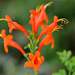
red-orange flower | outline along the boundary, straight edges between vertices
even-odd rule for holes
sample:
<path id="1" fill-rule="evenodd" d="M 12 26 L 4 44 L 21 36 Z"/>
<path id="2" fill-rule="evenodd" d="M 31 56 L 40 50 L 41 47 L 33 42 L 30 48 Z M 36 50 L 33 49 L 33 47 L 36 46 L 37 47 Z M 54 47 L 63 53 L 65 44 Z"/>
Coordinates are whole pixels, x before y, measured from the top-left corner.
<path id="1" fill-rule="evenodd" d="M 29 53 L 29 57 L 31 61 L 26 62 L 25 65 L 27 67 L 34 67 L 36 73 L 39 69 L 40 67 L 40 63 L 41 65 L 44 61 L 44 57 L 42 55 L 40 58 L 40 52 L 38 51 L 37 50 L 34 56 L 32 53 Z"/>
<path id="2" fill-rule="evenodd" d="M 48 26 L 46 24 L 46 27 L 40 34 L 38 38 L 39 41 L 41 37 L 45 34 L 51 33 L 55 30 L 57 30 L 62 26 L 57 27 L 59 26 L 57 26 L 58 18 L 57 16 L 54 16 L 54 22 Z"/>
<path id="3" fill-rule="evenodd" d="M 13 36 L 11 35 L 7 35 L 6 37 L 5 30 L 4 28 L 1 32 L 0 36 L 4 39 L 4 49 L 7 54 L 8 52 L 8 47 L 6 46 L 11 46 L 16 48 L 24 55 L 25 54 L 24 50 L 19 46 L 21 45 L 19 45 L 11 39 L 13 39 Z"/>
<path id="4" fill-rule="evenodd" d="M 30 10 L 31 16 L 30 15 L 31 21 L 30 19 L 29 24 L 33 25 L 32 26 L 33 33 L 37 34 L 38 29 L 39 25 L 40 25 L 43 30 L 45 27 L 45 25 L 43 21 L 45 20 L 47 24 L 48 22 L 48 18 L 46 13 L 45 10 L 44 6 L 43 5 L 40 7 L 40 11 Z"/>
<path id="5" fill-rule="evenodd" d="M 43 45 L 47 45 L 52 42 L 52 44 L 51 48 L 53 49 L 54 45 L 54 40 L 51 33 L 56 30 L 57 30 L 61 28 L 61 24 L 60 26 L 57 26 L 58 18 L 57 16 L 54 16 L 54 22 L 48 26 L 46 26 L 46 27 L 40 34 L 38 38 L 39 41 L 41 37 L 45 34 L 47 34 L 42 40 L 39 45 L 38 51 L 41 52 L 41 49 Z"/>
<path id="6" fill-rule="evenodd" d="M 51 33 L 50 33 L 46 35 L 42 40 L 39 45 L 38 50 L 40 53 L 41 51 L 41 49 L 43 45 L 47 45 L 51 43 L 52 42 L 51 48 L 53 49 L 54 47 L 54 40 Z"/>
<path id="7" fill-rule="evenodd" d="M 9 16 L 7 15 L 4 17 L 7 19 L 3 19 L 1 20 L 6 20 L 8 23 L 9 29 L 10 27 L 9 32 L 12 33 L 13 29 L 15 29 L 22 30 L 28 37 L 29 35 L 29 34 L 25 28 L 21 25 L 16 22 L 13 22 Z"/>

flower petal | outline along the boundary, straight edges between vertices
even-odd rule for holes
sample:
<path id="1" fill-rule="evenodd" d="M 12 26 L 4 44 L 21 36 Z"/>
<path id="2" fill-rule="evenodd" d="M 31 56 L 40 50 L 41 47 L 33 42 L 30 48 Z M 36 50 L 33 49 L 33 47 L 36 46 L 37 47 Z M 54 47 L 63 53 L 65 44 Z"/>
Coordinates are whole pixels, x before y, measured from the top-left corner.
<path id="1" fill-rule="evenodd" d="M 15 29 L 22 30 L 28 37 L 29 35 L 29 34 L 25 28 L 21 25 L 16 22 L 11 22 L 10 33 L 11 33 L 13 29 Z"/>
<path id="2" fill-rule="evenodd" d="M 8 48 L 5 42 L 4 43 L 4 49 L 7 54 L 8 52 Z"/>
<path id="3" fill-rule="evenodd" d="M 36 73 L 39 69 L 41 67 L 39 66 L 41 65 L 35 65 L 34 67 Z"/>
<path id="4" fill-rule="evenodd" d="M 8 51 L 8 50 L 7 46 L 11 46 L 17 48 L 24 56 L 25 52 L 21 47 L 21 46 L 16 43 L 16 42 L 12 40 L 11 41 L 12 37 L 11 35 L 6 36 L 5 34 L 5 30 L 4 28 L 1 32 L 2 37 L 4 40 L 4 48 L 7 53 Z"/>
<path id="5" fill-rule="evenodd" d="M 50 37 L 52 37 L 50 35 L 46 35 L 43 40 L 42 40 L 44 45 L 48 45 L 51 41 Z"/>
<path id="6" fill-rule="evenodd" d="M 33 10 L 28 11 L 34 15 L 36 15 L 36 12 L 37 11 Z"/>
<path id="7" fill-rule="evenodd" d="M 47 45 L 53 41 L 53 38 L 51 33 L 50 33 L 46 35 L 43 40 L 42 40 L 44 45 Z"/>
<path id="8" fill-rule="evenodd" d="M 45 10 L 44 6 L 42 5 L 40 8 L 41 11 L 40 12 L 37 18 L 35 26 L 35 33 L 36 35 L 38 30 L 39 24 L 41 27 L 42 24 L 41 23 L 45 20 L 47 24 L 48 22 L 48 18 L 46 13 Z M 44 27 L 44 24 L 43 25 Z"/>
<path id="9" fill-rule="evenodd" d="M 40 57 L 40 52 L 38 51 L 36 51 L 35 55 L 36 57 Z"/>
<path id="10" fill-rule="evenodd" d="M 7 38 L 12 39 L 13 39 L 13 36 L 11 35 L 7 35 Z"/>
<path id="11" fill-rule="evenodd" d="M 7 54 L 8 52 L 8 47 L 6 46 L 4 46 L 4 49 Z"/>
<path id="12" fill-rule="evenodd" d="M 50 29 L 52 29 L 50 27 L 46 25 L 46 27 L 40 34 L 38 38 L 39 41 L 43 35 L 49 33 L 50 33 Z"/>
<path id="13" fill-rule="evenodd" d="M 43 21 L 40 25 L 43 30 L 45 27 L 45 25 Z"/>
<path id="14" fill-rule="evenodd" d="M 52 37 L 51 41 L 52 43 L 51 47 L 53 50 L 54 46 L 54 39 Z"/>
<path id="15" fill-rule="evenodd" d="M 54 23 L 57 23 L 58 19 L 58 18 L 55 14 L 54 19 Z"/>
<path id="16" fill-rule="evenodd" d="M 30 60 L 33 60 L 34 56 L 32 53 L 29 53 L 29 56 Z"/>
<path id="17" fill-rule="evenodd" d="M 5 37 L 4 39 L 8 42 L 6 42 L 8 46 L 11 46 L 18 49 L 24 56 L 25 52 L 21 47 L 20 45 L 19 45 L 14 41 Z"/>
<path id="18" fill-rule="evenodd" d="M 29 34 L 25 28 L 16 22 L 13 22 L 9 16 L 7 15 L 5 16 L 8 22 L 8 26 L 10 27 L 9 32 L 12 33 L 13 29 L 15 29 L 22 30 L 28 37 L 29 35 Z"/>
<path id="19" fill-rule="evenodd" d="M 38 51 L 41 52 L 41 49 L 43 45 L 47 45 L 52 42 L 51 48 L 53 49 L 54 45 L 54 40 L 51 33 L 48 33 L 42 40 L 39 45 Z"/>
<path id="20" fill-rule="evenodd" d="M 13 29 L 10 25 L 9 33 L 12 33 Z M 9 24 L 8 23 L 8 25 L 9 25 Z"/>
<path id="21" fill-rule="evenodd" d="M 6 36 L 5 32 L 6 32 L 4 28 L 1 32 L 2 37 L 3 36 Z"/>
<path id="22" fill-rule="evenodd" d="M 32 30 L 34 34 L 35 32 L 35 17 L 32 13 L 30 17 L 31 19 L 29 22 L 29 24 L 33 25 L 32 26 Z"/>
<path id="23" fill-rule="evenodd" d="M 44 61 L 44 57 L 42 56 L 40 58 L 42 64 Z"/>
<path id="24" fill-rule="evenodd" d="M 32 61 L 29 61 L 25 63 L 25 66 L 28 67 L 34 67 L 34 63 L 33 65 Z"/>
<path id="25" fill-rule="evenodd" d="M 43 12 L 43 16 L 42 14 L 43 18 L 44 21 L 45 19 L 47 24 L 48 22 L 48 18 L 46 13 L 45 10 L 44 6 L 42 5 L 40 8 L 41 12 Z"/>
<path id="26" fill-rule="evenodd" d="M 41 52 L 41 49 L 44 44 L 43 45 L 43 41 L 41 41 L 38 48 L 38 51 Z"/>
<path id="27" fill-rule="evenodd" d="M 7 15 L 6 14 L 5 18 L 10 21 L 11 21 L 11 18 Z"/>

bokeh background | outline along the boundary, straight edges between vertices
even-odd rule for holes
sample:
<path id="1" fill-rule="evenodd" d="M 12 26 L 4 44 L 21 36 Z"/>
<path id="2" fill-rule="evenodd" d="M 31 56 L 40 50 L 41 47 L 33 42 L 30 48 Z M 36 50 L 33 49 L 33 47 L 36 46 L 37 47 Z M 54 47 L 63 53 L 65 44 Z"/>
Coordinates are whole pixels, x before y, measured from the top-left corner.
<path id="1" fill-rule="evenodd" d="M 12 19 L 12 20 L 17 22 L 18 23 L 22 25 L 28 30 L 32 30 L 32 28 L 30 24 L 29 26 L 30 15 L 29 10 L 34 9 L 35 11 L 36 6 L 39 4 L 46 3 L 52 1 L 53 1 L 53 4 L 49 7 L 47 7 L 46 12 L 48 16 L 49 21 L 48 25 L 52 23 L 53 21 L 53 16 L 57 15 L 59 19 L 60 18 L 67 18 L 69 20 L 69 24 L 68 25 L 64 25 L 63 29 L 58 32 L 53 32 L 53 37 L 55 41 L 55 44 L 54 49 L 51 49 L 51 44 L 47 45 L 48 46 L 43 46 L 42 49 L 41 56 L 42 54 L 45 58 L 45 59 L 44 63 L 41 66 L 38 72 L 39 74 L 40 75 L 50 75 L 55 72 L 56 72 L 60 71 L 58 70 L 64 68 L 66 69 L 64 65 L 61 62 L 57 54 L 55 53 L 58 51 L 63 51 L 64 49 L 69 50 L 70 50 L 74 53 L 71 55 L 75 55 L 75 0 L 0 0 L 0 18 L 5 18 L 5 15 L 9 15 Z M 0 75 L 26 75 L 26 73 L 31 74 L 29 75 L 34 75 L 33 72 L 34 74 L 33 68 L 28 68 L 24 67 L 24 63 L 27 61 L 21 53 L 16 49 L 12 47 L 8 47 L 9 49 L 9 53 L 5 53 L 4 48 L 3 40 L 0 36 Z M 13 30 L 12 34 L 14 38 L 12 39 L 15 41 L 23 48 L 27 45 L 27 42 L 26 41 L 20 32 L 16 30 Z M 6 21 L 1 21 L 0 24 L 0 33 L 2 29 L 6 29 L 6 33 L 7 35 L 10 34 L 9 31 L 9 29 Z M 38 37 L 39 35 L 42 30 L 40 26 L 38 32 Z M 29 52 L 29 49 L 24 50 L 27 52 Z"/>

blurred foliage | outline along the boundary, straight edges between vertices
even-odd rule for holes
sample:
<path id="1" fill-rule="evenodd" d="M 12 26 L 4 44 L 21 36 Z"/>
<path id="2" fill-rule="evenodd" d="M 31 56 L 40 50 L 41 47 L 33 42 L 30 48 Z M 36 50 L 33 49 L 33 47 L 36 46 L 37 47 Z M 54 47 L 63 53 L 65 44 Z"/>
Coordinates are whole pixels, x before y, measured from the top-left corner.
<path id="1" fill-rule="evenodd" d="M 75 55 L 75 0 L 53 0 L 51 1 L 53 2 L 51 6 L 46 8 L 46 12 L 48 16 L 49 21 L 47 25 L 51 24 L 53 21 L 53 16 L 57 15 L 59 19 L 62 18 L 66 18 L 68 19 L 70 23 L 67 25 L 65 25 L 64 24 L 63 29 L 58 32 L 54 32 L 52 33 L 53 35 L 54 41 L 55 39 L 55 44 L 54 49 L 51 49 L 51 44 L 50 44 L 47 46 L 43 46 L 41 54 L 45 57 L 45 61 L 42 65 L 39 71 L 37 72 L 41 73 L 38 75 L 51 75 L 52 72 L 57 71 L 58 71 L 59 68 L 62 68 L 60 61 L 58 58 L 58 56 L 56 54 L 57 51 L 62 51 L 64 49 L 68 50 L 72 50 L 73 54 L 71 55 Z M 20 24 L 24 26 L 27 30 L 31 30 L 32 28 L 30 24 L 29 26 L 30 14 L 29 10 L 33 9 L 35 10 L 37 5 L 40 4 L 50 2 L 51 0 L 0 0 L 0 18 L 4 18 L 6 14 L 7 15 L 8 15 L 13 19 L 11 20 L 15 21 Z M 0 66 L 1 72 L 0 70 L 0 75 L 25 75 L 25 72 L 27 72 L 33 75 L 33 69 L 28 72 L 27 70 L 23 68 L 22 67 L 23 67 L 24 64 L 26 60 L 23 56 L 17 49 L 10 47 L 9 48 L 9 52 L 7 55 L 4 51 L 3 44 L 3 40 L 4 39 L 0 38 L 0 64 L 1 62 Z M 27 43 L 23 36 L 16 30 L 13 30 L 12 34 L 14 38 L 12 39 L 16 42 L 20 45 L 21 45 L 22 48 L 27 45 Z M 8 35 L 9 33 L 9 29 L 7 23 L 8 22 L 2 21 L 0 23 L 0 33 L 2 29 L 6 29 L 6 34 Z M 41 31 L 42 31 L 41 27 L 39 27 L 38 32 L 38 37 Z M 12 63 L 15 63 L 14 66 L 10 66 L 8 66 L 10 62 L 12 65 Z M 6 58 L 12 57 L 9 59 L 8 60 L 3 57 L 7 57 Z M 27 52 L 29 52 L 29 49 L 24 50 Z M 48 69 L 47 70 L 45 69 L 46 65 Z M 13 61 L 11 59 L 15 59 Z M 12 61 L 13 62 L 11 62 L 8 61 Z M 21 69 L 21 68 L 23 69 L 21 71 Z M 13 67 L 13 71 L 12 68 L 12 67 Z"/>
<path id="2" fill-rule="evenodd" d="M 60 72 L 58 73 L 54 73 L 51 75 L 66 75 L 66 71 L 63 69 L 58 71 Z"/>
<path id="3" fill-rule="evenodd" d="M 74 75 L 75 73 L 75 56 L 72 56 L 71 58 L 72 53 L 69 49 L 69 51 L 63 50 L 63 52 L 57 52 L 57 55 L 58 53 L 60 60 L 61 58 L 62 64 L 63 62 L 68 70 L 68 75 L 71 75 L 72 72 L 72 75 Z M 55 75 L 59 74 L 60 75 L 66 75 L 65 71 L 62 71 L 64 72 L 60 71 L 62 72 L 59 71 L 59 73 L 55 73 L 51 75 Z M 62 73 L 60 72 L 64 73 L 62 74 L 60 74 Z"/>

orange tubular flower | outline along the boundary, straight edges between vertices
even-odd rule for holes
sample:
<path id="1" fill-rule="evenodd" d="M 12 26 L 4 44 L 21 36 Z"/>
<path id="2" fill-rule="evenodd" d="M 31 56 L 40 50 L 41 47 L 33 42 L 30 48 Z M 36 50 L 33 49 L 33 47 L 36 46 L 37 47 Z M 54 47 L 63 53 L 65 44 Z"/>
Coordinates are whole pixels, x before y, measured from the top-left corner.
<path id="1" fill-rule="evenodd" d="M 35 32 L 35 14 L 37 18 L 38 14 L 39 16 L 39 12 L 37 12 L 34 10 L 30 10 L 30 13 L 32 13 L 30 17 L 31 19 L 29 22 L 29 24 L 33 25 L 32 26 L 32 30 L 34 34 Z"/>
<path id="2" fill-rule="evenodd" d="M 8 47 L 6 46 L 11 46 L 17 48 L 24 56 L 25 54 L 24 50 L 19 46 L 21 45 L 19 45 L 11 39 L 14 37 L 11 35 L 7 35 L 6 37 L 5 33 L 5 29 L 4 28 L 1 32 L 0 36 L 4 39 L 4 49 L 7 54 L 8 52 Z"/>
<path id="3" fill-rule="evenodd" d="M 30 19 L 29 24 L 33 25 L 32 26 L 33 33 L 37 34 L 38 29 L 39 25 L 40 25 L 43 30 L 45 27 L 45 25 L 43 21 L 45 20 L 47 24 L 48 22 L 48 18 L 46 13 L 45 10 L 44 6 L 43 5 L 39 8 L 41 11 L 30 10 L 31 16 L 30 15 L 31 21 Z"/>
<path id="4" fill-rule="evenodd" d="M 54 22 L 48 26 L 46 26 L 46 27 L 40 34 L 38 38 L 39 41 L 41 37 L 45 34 L 47 34 L 42 40 L 39 45 L 38 51 L 41 52 L 41 49 L 43 45 L 47 45 L 52 42 L 52 46 L 51 47 L 53 50 L 54 46 L 54 40 L 51 33 L 56 30 L 60 29 L 61 28 L 61 24 L 60 26 L 57 26 L 58 18 L 57 16 L 54 16 Z"/>
<path id="5" fill-rule="evenodd" d="M 29 57 L 31 61 L 26 62 L 25 65 L 27 67 L 34 67 L 36 73 L 39 69 L 40 67 L 40 63 L 41 65 L 44 61 L 44 57 L 42 55 L 40 58 L 40 52 L 38 51 L 36 51 L 35 56 L 31 53 L 29 53 Z"/>
<path id="6" fill-rule="evenodd" d="M 15 21 L 14 23 L 8 15 L 4 16 L 6 17 L 6 19 L 2 19 L 2 20 L 6 20 L 8 23 L 9 29 L 10 27 L 9 32 L 12 33 L 13 29 L 15 29 L 22 30 L 28 37 L 29 35 L 29 34 L 25 28 L 21 25 L 16 22 Z"/>
<path id="7" fill-rule="evenodd" d="M 57 30 L 62 26 L 57 27 L 59 26 L 57 26 L 58 18 L 57 16 L 54 16 L 54 22 L 48 26 L 46 24 L 46 27 L 40 34 L 38 38 L 39 41 L 41 37 L 45 34 L 51 33 L 56 30 Z"/>
<path id="8" fill-rule="evenodd" d="M 51 33 L 50 33 L 46 35 L 42 40 L 39 45 L 38 51 L 41 52 L 41 49 L 43 45 L 47 45 L 51 43 L 52 42 L 51 48 L 53 49 L 54 47 L 54 40 Z"/>

